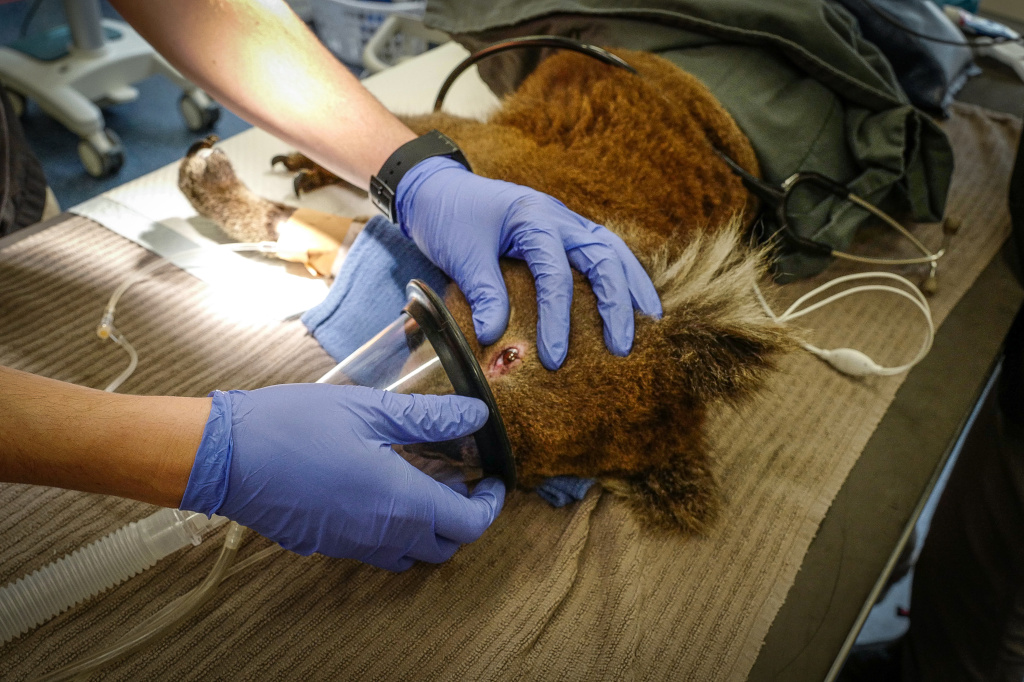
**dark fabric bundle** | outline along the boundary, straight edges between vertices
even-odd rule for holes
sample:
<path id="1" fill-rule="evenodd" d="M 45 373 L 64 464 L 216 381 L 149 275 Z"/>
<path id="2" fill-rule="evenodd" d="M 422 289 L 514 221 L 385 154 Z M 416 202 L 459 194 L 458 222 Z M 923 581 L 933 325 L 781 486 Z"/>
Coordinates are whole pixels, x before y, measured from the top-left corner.
<path id="1" fill-rule="evenodd" d="M 864 37 L 876 44 L 890 61 L 901 85 L 912 103 L 926 111 L 946 116 L 953 98 L 976 68 L 973 64 L 971 48 L 967 46 L 963 35 L 931 0 L 836 0 L 856 17 Z M 921 36 L 928 36 L 951 42 L 965 42 L 963 47 L 926 39 Z"/>
<path id="2" fill-rule="evenodd" d="M 626 7 L 610 0 L 527 0 L 517 3 L 493 3 L 488 0 L 429 0 L 425 19 L 430 25 L 450 33 L 471 50 L 510 36 L 537 34 L 563 35 L 599 45 L 655 52 L 697 77 L 714 93 L 751 141 L 765 179 L 778 184 L 797 171 L 815 171 L 830 177 L 871 202 L 925 223 L 942 218 L 953 168 L 949 141 L 933 120 L 909 102 L 888 61 L 876 46 L 863 38 L 853 17 L 832 0 L 646 0 Z M 791 210 L 790 225 L 799 235 L 844 251 L 869 214 L 847 201 L 828 197 Z M 509 92 L 547 54 L 514 50 L 479 63 L 480 76 L 500 95 Z M 776 266 L 781 281 L 813 275 L 825 268 L 831 259 L 816 254 L 781 249 Z"/>
<path id="3" fill-rule="evenodd" d="M 41 166 L 29 147 L 4 88 L 0 84 L 0 237 L 38 221 L 42 217 L 46 194 L 46 183 Z"/>

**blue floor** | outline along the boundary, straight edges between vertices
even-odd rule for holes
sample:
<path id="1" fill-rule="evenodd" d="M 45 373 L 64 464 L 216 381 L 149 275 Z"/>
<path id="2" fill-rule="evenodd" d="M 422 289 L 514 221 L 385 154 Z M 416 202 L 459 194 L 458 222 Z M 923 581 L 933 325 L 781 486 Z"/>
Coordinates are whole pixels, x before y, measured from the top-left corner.
<path id="1" fill-rule="evenodd" d="M 117 174 L 104 179 L 97 179 L 88 175 L 79 162 L 77 151 L 78 138 L 48 117 L 31 101 L 22 122 L 30 143 L 43 166 L 45 174 L 62 208 L 67 208 L 105 191 L 181 158 L 192 142 L 201 136 L 188 130 L 178 109 L 180 90 L 161 77 L 154 76 L 136 85 L 141 95 L 133 102 L 112 106 L 104 111 L 107 127 L 113 129 L 121 139 L 126 158 L 123 166 Z M 32 3 L 24 1 L 0 5 L 0 44 L 8 44 L 19 37 L 21 24 Z M 29 28 L 29 34 L 63 23 L 62 3 L 57 0 L 42 0 Z M 249 124 L 223 108 L 213 132 L 225 138 L 249 128 Z M 117 13 L 104 2 L 104 15 L 117 18 Z"/>

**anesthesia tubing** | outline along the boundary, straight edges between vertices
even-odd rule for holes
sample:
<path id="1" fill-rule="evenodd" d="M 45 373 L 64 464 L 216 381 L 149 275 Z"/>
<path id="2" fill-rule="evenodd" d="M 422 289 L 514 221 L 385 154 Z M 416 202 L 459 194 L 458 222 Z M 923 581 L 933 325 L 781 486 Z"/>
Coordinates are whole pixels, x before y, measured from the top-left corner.
<path id="1" fill-rule="evenodd" d="M 133 522 L 94 542 L 0 589 L 0 645 L 10 641 L 83 601 L 113 587 L 153 566 L 160 560 L 185 546 L 201 544 L 203 533 L 227 523 L 226 518 L 164 507 L 141 521 Z M 38 678 L 47 681 L 70 679 L 88 673 L 141 648 L 191 615 L 212 595 L 223 579 L 265 558 L 278 549 L 276 545 L 256 554 L 232 568 L 245 528 L 231 521 L 227 529 L 223 547 L 213 567 L 201 584 L 169 604 L 139 625 L 118 642 L 79 661 Z M 114 313 L 119 299 L 135 283 L 171 261 L 160 259 L 146 265 L 124 281 L 111 295 L 96 331 L 100 339 L 111 339 L 125 350 L 130 360 L 127 368 L 104 389 L 112 393 L 133 373 L 138 363 L 138 353 L 114 324 Z M 214 248 L 236 251 L 275 252 L 278 244 L 272 242 L 222 244 Z"/>
<path id="2" fill-rule="evenodd" d="M 238 550 L 245 528 L 231 521 L 227 531 L 224 544 L 212 569 L 200 585 L 152 616 L 114 645 L 96 653 L 83 660 L 38 678 L 38 682 L 53 682 L 72 679 L 87 674 L 146 646 L 153 638 L 165 633 L 191 615 L 210 597 L 227 574 Z"/>
<path id="3" fill-rule="evenodd" d="M 200 544 L 204 532 L 223 524 L 227 519 L 220 517 L 208 518 L 202 514 L 164 508 L 137 522 L 133 522 L 94 542 L 0 589 L 0 643 L 5 643 L 52 618 L 78 603 L 104 591 L 153 566 L 156 562 L 183 547 Z"/>

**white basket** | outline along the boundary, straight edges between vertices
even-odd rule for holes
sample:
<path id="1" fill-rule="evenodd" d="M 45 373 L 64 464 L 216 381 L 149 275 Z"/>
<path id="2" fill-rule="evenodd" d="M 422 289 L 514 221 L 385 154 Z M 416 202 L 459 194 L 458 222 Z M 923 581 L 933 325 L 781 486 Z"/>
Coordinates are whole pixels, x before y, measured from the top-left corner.
<path id="1" fill-rule="evenodd" d="M 365 46 L 362 55 L 363 64 L 368 74 L 374 74 L 449 41 L 449 37 L 446 33 L 425 27 L 421 20 L 402 15 L 392 15 L 387 18 Z"/>
<path id="2" fill-rule="evenodd" d="M 400 14 L 421 19 L 425 11 L 426 0 L 415 0 L 403 2 L 395 2 L 360 0 L 314 0 L 312 15 L 318 37 L 334 55 L 349 65 L 362 66 L 362 54 L 365 46 L 387 17 Z M 402 46 L 414 55 L 415 45 Z"/>

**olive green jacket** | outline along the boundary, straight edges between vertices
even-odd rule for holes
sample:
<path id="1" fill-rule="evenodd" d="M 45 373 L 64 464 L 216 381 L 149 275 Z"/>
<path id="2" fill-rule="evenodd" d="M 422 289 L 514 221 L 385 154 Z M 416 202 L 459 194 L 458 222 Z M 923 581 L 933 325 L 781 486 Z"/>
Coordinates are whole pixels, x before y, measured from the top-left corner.
<path id="1" fill-rule="evenodd" d="M 884 207 L 920 221 L 936 221 L 942 218 L 953 165 L 950 143 L 932 119 L 909 104 L 891 68 L 878 49 L 861 37 L 855 21 L 843 8 L 827 0 L 640 0 L 634 3 L 614 3 L 597 0 L 524 0 L 516 3 L 487 0 L 427 0 L 427 25 L 447 31 L 472 50 L 510 35 L 563 34 L 594 44 L 657 52 L 702 80 L 716 95 L 751 140 L 767 180 L 778 183 L 796 171 L 817 171 L 846 184 L 852 191 Z M 845 200 L 795 198 L 789 223 L 802 235 L 844 250 L 868 215 Z M 508 52 L 481 63 L 480 73 L 499 95 L 513 88 L 533 67 L 544 53 Z M 778 264 L 780 278 L 808 276 L 824 269 L 828 259 L 784 249 Z"/>

